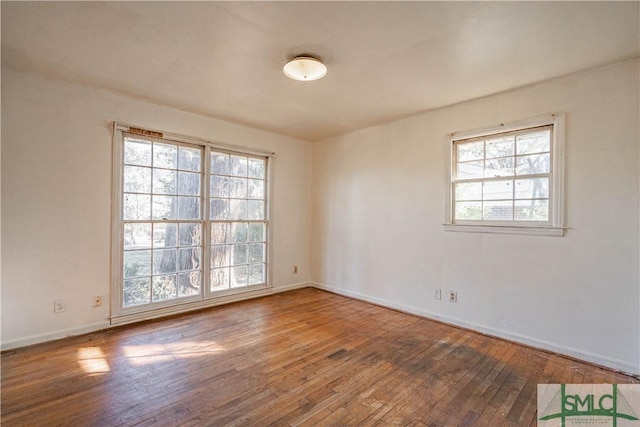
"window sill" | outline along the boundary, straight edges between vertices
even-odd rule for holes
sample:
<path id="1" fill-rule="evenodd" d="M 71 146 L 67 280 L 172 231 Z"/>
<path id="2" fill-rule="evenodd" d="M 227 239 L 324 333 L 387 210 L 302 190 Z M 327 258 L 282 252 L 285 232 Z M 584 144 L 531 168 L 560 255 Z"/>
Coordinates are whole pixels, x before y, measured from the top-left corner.
<path id="1" fill-rule="evenodd" d="M 272 286 L 265 284 L 259 285 L 252 285 L 244 287 L 230 289 L 226 291 L 218 291 L 203 299 L 199 297 L 188 299 L 176 303 L 176 300 L 171 300 L 166 303 L 155 307 L 143 306 L 143 308 L 134 308 L 130 310 L 125 309 L 118 314 L 114 314 L 110 318 L 111 325 L 120 325 L 172 315 L 185 313 L 191 311 L 262 296 L 273 294 Z"/>
<path id="2" fill-rule="evenodd" d="M 560 237 L 564 236 L 565 228 L 563 227 L 550 227 L 528 226 L 492 225 L 445 224 L 443 224 L 445 231 L 452 232 L 486 233 L 495 234 L 512 234 L 523 235 L 546 236 Z"/>

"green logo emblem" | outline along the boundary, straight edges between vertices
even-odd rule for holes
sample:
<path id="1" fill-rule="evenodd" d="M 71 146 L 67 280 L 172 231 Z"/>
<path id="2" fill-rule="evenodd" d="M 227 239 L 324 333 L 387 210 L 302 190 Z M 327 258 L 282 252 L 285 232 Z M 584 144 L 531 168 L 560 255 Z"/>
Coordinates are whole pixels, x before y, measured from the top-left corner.
<path id="1" fill-rule="evenodd" d="M 573 423 L 605 425 L 603 422 L 597 423 L 598 418 L 603 421 L 607 419 L 606 425 L 610 425 L 617 427 L 619 420 L 639 421 L 639 419 L 632 406 L 620 390 L 617 384 L 610 385 L 606 384 L 575 386 L 572 392 L 568 391 L 566 384 L 561 384 L 545 408 L 541 408 L 539 399 L 538 411 L 539 421 L 545 421 L 558 419 L 561 427 L 565 427 L 568 419 Z M 539 385 L 538 396 L 540 400 L 542 387 L 554 387 L 559 385 Z M 549 392 L 548 388 L 542 391 Z"/>

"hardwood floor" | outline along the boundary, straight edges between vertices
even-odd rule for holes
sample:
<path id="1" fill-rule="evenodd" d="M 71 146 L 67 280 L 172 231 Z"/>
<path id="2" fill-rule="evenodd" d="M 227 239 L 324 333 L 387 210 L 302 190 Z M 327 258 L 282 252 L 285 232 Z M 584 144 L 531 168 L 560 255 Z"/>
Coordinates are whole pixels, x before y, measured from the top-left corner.
<path id="1" fill-rule="evenodd" d="M 2 353 L 1 425 L 6 426 L 68 425 L 73 426 L 158 425 L 162 426 L 277 425 L 337 426 L 374 425 L 457 426 L 535 426 L 537 383 L 639 383 L 637 379 L 576 361 L 314 289 L 308 288 L 151 322 L 119 328 Z"/>

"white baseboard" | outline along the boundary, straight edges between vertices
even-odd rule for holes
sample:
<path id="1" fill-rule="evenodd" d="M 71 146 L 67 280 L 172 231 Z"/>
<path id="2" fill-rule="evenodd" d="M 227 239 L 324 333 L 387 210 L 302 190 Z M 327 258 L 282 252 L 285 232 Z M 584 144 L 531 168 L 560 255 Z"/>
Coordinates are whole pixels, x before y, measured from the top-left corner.
<path id="1" fill-rule="evenodd" d="M 314 285 L 310 282 L 306 281 L 308 282 L 301 282 L 287 285 L 279 286 L 272 288 L 273 292 L 271 293 L 278 293 L 298 289 L 309 287 L 313 287 Z"/>
<path id="2" fill-rule="evenodd" d="M 10 350 L 31 345 L 84 334 L 89 333 L 139 321 L 152 319 L 175 314 L 206 308 L 279 293 L 302 288 L 313 286 L 310 282 L 301 282 L 297 283 L 260 289 L 255 291 L 246 292 L 233 295 L 228 295 L 218 298 L 208 300 L 200 301 L 185 308 L 184 306 L 169 307 L 163 310 L 158 310 L 150 314 L 149 312 L 120 317 L 117 321 L 111 321 L 107 320 L 100 322 L 73 328 L 64 329 L 18 338 L 0 343 L 0 351 Z"/>
<path id="3" fill-rule="evenodd" d="M 108 320 L 105 321 L 82 326 L 80 327 L 63 329 L 41 334 L 32 335 L 12 340 L 1 342 L 0 347 L 1 351 L 9 350 L 36 344 L 88 333 L 110 328 L 111 326 Z"/>
<path id="4" fill-rule="evenodd" d="M 448 324 L 461 327 L 479 332 L 483 334 L 504 339 L 529 346 L 549 351 L 605 367 L 631 375 L 638 376 L 640 372 L 640 367 L 636 366 L 625 361 L 598 354 L 583 351 L 563 345 L 520 334 L 446 316 L 387 300 L 315 282 L 311 285 L 316 288 L 378 305 L 442 322 Z"/>
<path id="5" fill-rule="evenodd" d="M 565 355 L 636 376 L 640 374 L 640 368 L 624 361 L 597 354 L 580 350 L 555 343 L 524 335 L 446 316 L 387 300 L 315 282 L 301 282 L 292 284 L 267 288 L 259 291 L 226 296 L 222 298 L 207 301 L 205 305 L 194 306 L 183 312 L 226 304 L 306 287 L 313 287 L 367 302 L 375 304 L 476 331 L 488 335 Z M 114 326 L 144 320 L 140 318 L 132 317 L 112 324 L 108 320 L 74 328 L 63 329 L 40 334 L 32 335 L 2 342 L 0 346 L 1 351 L 9 350 L 31 345 L 73 336 L 80 335 L 110 328 Z M 159 312 L 152 316 L 147 313 L 145 319 L 161 317 L 177 313 L 173 312 Z"/>

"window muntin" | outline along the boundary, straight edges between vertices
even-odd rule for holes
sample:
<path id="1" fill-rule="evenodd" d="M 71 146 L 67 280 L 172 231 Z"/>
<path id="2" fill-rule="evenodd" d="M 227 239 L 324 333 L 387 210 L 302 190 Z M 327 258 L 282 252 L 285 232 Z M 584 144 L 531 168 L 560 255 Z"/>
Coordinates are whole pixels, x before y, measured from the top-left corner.
<path id="1" fill-rule="evenodd" d="M 452 175 L 453 223 L 524 223 L 549 225 L 551 220 L 550 205 L 550 183 L 552 179 L 552 158 L 553 130 L 552 126 L 545 126 L 498 134 L 494 134 L 476 138 L 453 140 L 454 168 Z"/>
<path id="2" fill-rule="evenodd" d="M 180 142 L 158 138 L 147 138 L 124 131 L 120 133 L 116 179 L 118 191 L 116 247 L 120 247 L 114 268 L 116 300 L 115 314 L 132 313 L 182 302 L 210 298 L 222 291 L 233 293 L 236 288 L 267 285 L 267 252 L 268 248 L 267 193 L 268 157 L 236 151 L 220 150 L 206 144 Z"/>

